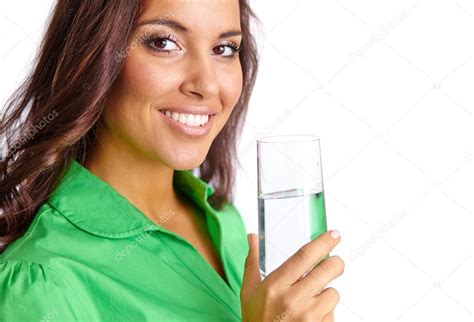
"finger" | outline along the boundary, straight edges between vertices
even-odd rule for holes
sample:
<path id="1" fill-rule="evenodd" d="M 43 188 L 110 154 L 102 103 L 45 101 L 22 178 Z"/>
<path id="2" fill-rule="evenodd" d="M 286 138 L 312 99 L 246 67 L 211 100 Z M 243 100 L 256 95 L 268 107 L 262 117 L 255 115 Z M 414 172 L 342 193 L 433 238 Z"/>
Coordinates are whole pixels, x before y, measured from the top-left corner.
<path id="1" fill-rule="evenodd" d="M 334 322 L 334 314 L 335 313 L 331 312 L 325 316 L 321 322 Z"/>
<path id="2" fill-rule="evenodd" d="M 316 300 L 313 305 L 313 310 L 320 318 L 324 317 L 330 313 L 335 310 L 335 308 L 338 303 L 340 299 L 340 295 L 336 289 L 332 287 L 327 287 L 329 288 L 324 289 L 321 293 L 315 296 Z"/>
<path id="3" fill-rule="evenodd" d="M 292 286 L 294 290 L 294 294 L 297 294 L 303 298 L 305 298 L 309 296 L 313 296 L 320 293 L 327 285 L 330 282 L 342 274 L 344 270 L 345 265 L 343 261 L 339 256 L 336 255 L 322 261 L 303 278 Z"/>
<path id="4" fill-rule="evenodd" d="M 279 283 L 291 285 L 297 281 L 317 263 L 319 263 L 337 244 L 340 240 L 339 235 L 335 238 L 331 236 L 331 231 L 322 234 L 315 239 L 302 246 L 301 248 L 268 276 L 279 281 Z"/>

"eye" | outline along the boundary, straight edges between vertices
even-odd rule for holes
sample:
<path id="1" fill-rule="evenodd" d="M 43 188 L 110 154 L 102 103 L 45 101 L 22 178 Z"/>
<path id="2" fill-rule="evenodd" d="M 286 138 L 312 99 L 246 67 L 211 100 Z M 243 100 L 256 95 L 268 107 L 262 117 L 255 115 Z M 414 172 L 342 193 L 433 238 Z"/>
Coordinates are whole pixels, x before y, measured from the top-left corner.
<path id="1" fill-rule="evenodd" d="M 163 50 L 167 50 L 168 51 L 172 49 L 168 48 L 165 47 L 171 43 L 173 43 L 173 41 L 169 39 L 158 39 L 154 41 L 151 43 L 157 47 L 157 49 Z"/>
<path id="2" fill-rule="evenodd" d="M 179 50 L 179 46 L 177 46 L 178 40 L 171 35 L 169 33 L 168 35 L 162 36 L 153 35 L 147 36 L 144 40 L 147 46 L 148 46 L 152 49 L 160 52 L 171 53 L 172 51 Z M 174 43 L 175 49 L 173 49 L 173 45 Z"/>
<path id="3" fill-rule="evenodd" d="M 239 53 L 241 48 L 236 43 L 230 42 L 230 43 L 219 45 L 216 48 L 215 46 L 214 53 L 217 53 L 215 54 L 220 55 L 226 58 L 231 58 L 235 56 Z M 226 53 L 226 49 L 228 49 L 227 52 L 227 54 L 224 55 L 224 53 Z"/>
<path id="4" fill-rule="evenodd" d="M 170 54 L 174 51 L 180 51 L 179 40 L 170 34 L 163 35 L 151 34 L 146 36 L 140 41 L 151 49 L 161 53 Z M 213 48 L 213 53 L 224 58 L 232 58 L 236 56 L 240 52 L 241 48 L 239 45 L 234 42 L 226 42 Z"/>

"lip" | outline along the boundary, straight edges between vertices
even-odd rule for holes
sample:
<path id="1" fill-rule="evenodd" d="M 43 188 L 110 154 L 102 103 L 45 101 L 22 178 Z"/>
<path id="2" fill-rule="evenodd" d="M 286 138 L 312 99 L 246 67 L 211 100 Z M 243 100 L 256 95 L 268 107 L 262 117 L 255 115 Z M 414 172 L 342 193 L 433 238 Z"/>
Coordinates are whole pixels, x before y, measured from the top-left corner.
<path id="1" fill-rule="evenodd" d="M 163 110 L 167 110 L 171 112 L 176 112 L 186 114 L 200 114 L 209 115 L 216 114 L 218 111 L 214 108 L 210 106 L 184 105 L 179 105 L 181 106 L 164 107 L 159 109 L 160 111 Z"/>
<path id="2" fill-rule="evenodd" d="M 159 110 L 157 110 L 158 114 L 162 117 L 169 126 L 180 134 L 193 139 L 200 138 L 206 136 L 210 131 L 212 127 L 215 115 L 213 114 L 209 115 L 209 119 L 207 123 L 201 126 L 189 126 L 185 124 L 180 123 L 167 116 Z M 192 112 L 188 114 L 193 114 Z M 195 114 L 200 114 L 199 112 Z M 205 114 L 207 113 L 202 113 Z"/>

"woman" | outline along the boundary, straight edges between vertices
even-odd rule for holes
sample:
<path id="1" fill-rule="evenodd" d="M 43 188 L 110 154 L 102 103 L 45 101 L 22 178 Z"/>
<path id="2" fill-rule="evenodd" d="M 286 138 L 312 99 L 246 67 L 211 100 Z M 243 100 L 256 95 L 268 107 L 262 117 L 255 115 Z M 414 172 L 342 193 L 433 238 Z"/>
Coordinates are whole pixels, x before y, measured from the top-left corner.
<path id="1" fill-rule="evenodd" d="M 26 82 L 9 102 L 0 129 L 7 138 L 7 152 L 1 164 L 1 192 L 0 321 L 53 321 L 271 321 L 290 317 L 295 321 L 333 321 L 333 311 L 338 299 L 337 291 L 323 286 L 342 273 L 343 262 L 335 256 L 324 261 L 301 281 L 296 282 L 317 260 L 329 252 L 338 241 L 326 233 L 297 253 L 264 281 L 260 280 L 255 234 L 247 245 L 245 228 L 240 214 L 232 203 L 235 147 L 255 81 L 258 63 L 255 41 L 250 32 L 250 23 L 255 17 L 246 0 L 200 1 L 151 0 L 147 1 L 61 0 L 56 3 L 35 67 Z M 192 170 L 199 167 L 200 177 L 194 176 Z"/>

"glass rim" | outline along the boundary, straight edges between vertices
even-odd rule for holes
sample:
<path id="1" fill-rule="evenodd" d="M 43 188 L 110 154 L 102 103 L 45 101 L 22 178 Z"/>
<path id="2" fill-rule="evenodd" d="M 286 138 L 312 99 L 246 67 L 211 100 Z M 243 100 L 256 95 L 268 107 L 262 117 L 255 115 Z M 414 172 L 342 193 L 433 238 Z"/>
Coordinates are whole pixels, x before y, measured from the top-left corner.
<path id="1" fill-rule="evenodd" d="M 282 134 L 280 135 L 270 135 L 257 138 L 257 143 L 285 143 L 306 142 L 311 142 L 320 141 L 320 137 L 315 135 L 309 134 Z"/>

